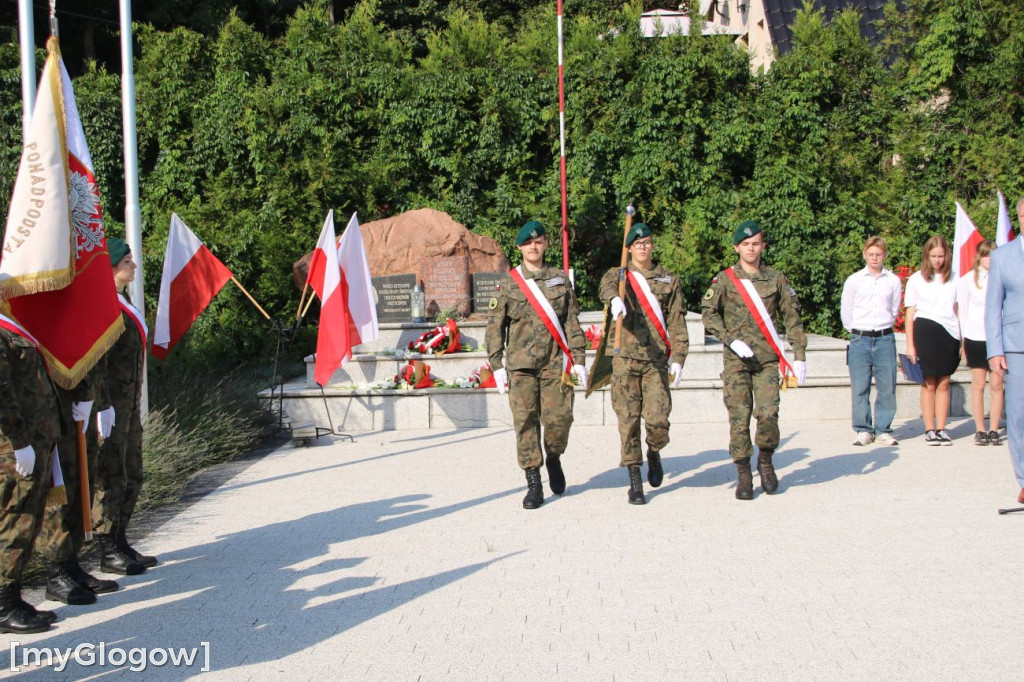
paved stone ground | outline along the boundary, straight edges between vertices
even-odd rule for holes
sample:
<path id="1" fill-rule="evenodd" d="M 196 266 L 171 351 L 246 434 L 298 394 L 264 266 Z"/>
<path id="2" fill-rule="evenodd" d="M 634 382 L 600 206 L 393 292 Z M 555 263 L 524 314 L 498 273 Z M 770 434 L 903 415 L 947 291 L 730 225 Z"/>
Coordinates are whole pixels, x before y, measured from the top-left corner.
<path id="1" fill-rule="evenodd" d="M 998 516 L 996 508 L 1018 506 L 1006 448 L 974 447 L 970 422 L 957 421 L 953 447 L 926 447 L 916 421 L 898 425 L 899 448 L 857 448 L 843 422 L 783 423 L 780 494 L 740 503 L 733 498 L 734 469 L 726 457 L 727 426 L 673 427 L 673 442 L 665 451 L 666 480 L 643 508 L 626 504 L 626 472 L 618 467 L 617 432 L 609 427 L 576 428 L 564 460 L 570 489 L 532 513 L 521 509 L 524 481 L 515 461 L 509 429 L 359 433 L 354 444 L 333 440 L 305 449 L 288 446 L 223 470 L 220 485 L 161 524 L 138 545 L 163 561 L 146 575 L 121 579 L 124 589 L 89 607 L 58 607 L 61 618 L 52 632 L 18 639 L 16 664 L 27 647 L 73 647 L 104 642 L 107 649 L 209 646 L 210 679 L 478 680 L 767 679 L 1020 680 L 1024 674 L 1024 514 Z M 105 666 L 22 667 L 21 675 L 46 679 L 139 676 L 108 660 Z M 176 679 L 201 675 L 202 652 L 192 667 L 148 666 L 147 678 Z M 10 675 L 11 637 L 0 634 L 0 675 Z"/>

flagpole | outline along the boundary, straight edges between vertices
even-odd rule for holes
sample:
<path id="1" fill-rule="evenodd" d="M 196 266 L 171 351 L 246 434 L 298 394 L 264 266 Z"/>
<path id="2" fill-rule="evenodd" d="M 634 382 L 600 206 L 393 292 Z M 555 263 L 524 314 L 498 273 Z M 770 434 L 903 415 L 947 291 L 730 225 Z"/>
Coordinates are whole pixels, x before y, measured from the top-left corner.
<path id="1" fill-rule="evenodd" d="M 303 313 L 303 306 L 309 286 L 308 278 L 304 285 L 300 298 L 299 304 L 296 313 L 296 320 L 300 319 Z"/>
<path id="2" fill-rule="evenodd" d="M 131 5 L 130 0 L 120 0 L 120 21 L 122 76 L 122 107 L 126 204 L 125 208 L 126 240 L 132 253 L 137 254 L 136 264 L 138 269 L 135 278 L 129 285 L 132 302 L 145 318 L 144 279 L 144 264 L 141 226 L 141 213 L 139 201 L 136 113 L 136 94 L 133 63 Z M 148 411 L 148 380 L 144 372 L 140 405 L 141 416 L 144 421 Z"/>
<path id="3" fill-rule="evenodd" d="M 263 314 L 265 318 L 269 320 L 270 318 L 269 314 L 263 309 L 245 288 L 236 278 L 232 273 L 231 280 L 246 296 L 259 311 Z"/>
<path id="4" fill-rule="evenodd" d="M 19 42 L 20 46 L 23 112 L 23 144 L 28 140 L 31 121 L 36 95 L 34 23 L 32 0 L 19 0 Z"/>
<path id="5" fill-rule="evenodd" d="M 559 122 L 560 134 L 560 183 L 561 193 L 562 243 L 563 269 L 568 275 L 569 269 L 568 224 L 566 167 L 565 138 L 564 82 L 563 49 L 563 23 L 562 0 L 557 0 L 557 35 L 558 69 Z"/>

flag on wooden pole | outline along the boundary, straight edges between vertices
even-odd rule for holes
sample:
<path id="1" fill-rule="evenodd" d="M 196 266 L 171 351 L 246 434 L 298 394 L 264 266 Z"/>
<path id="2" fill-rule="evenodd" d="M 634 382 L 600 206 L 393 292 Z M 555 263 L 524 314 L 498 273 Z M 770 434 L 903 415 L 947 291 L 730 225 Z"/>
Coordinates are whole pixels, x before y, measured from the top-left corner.
<path id="1" fill-rule="evenodd" d="M 965 275 L 973 268 L 974 260 L 978 247 L 984 239 L 970 218 L 960 204 L 956 202 L 955 232 L 954 237 L 952 265 L 952 272 L 955 278 Z"/>
<path id="2" fill-rule="evenodd" d="M 348 291 L 341 274 L 338 258 L 338 251 L 332 209 L 326 218 L 308 270 L 307 281 L 321 301 L 321 306 L 314 369 L 314 379 L 321 386 L 325 386 L 333 374 L 351 354 L 352 342 L 351 330 L 354 326 L 348 307 Z"/>

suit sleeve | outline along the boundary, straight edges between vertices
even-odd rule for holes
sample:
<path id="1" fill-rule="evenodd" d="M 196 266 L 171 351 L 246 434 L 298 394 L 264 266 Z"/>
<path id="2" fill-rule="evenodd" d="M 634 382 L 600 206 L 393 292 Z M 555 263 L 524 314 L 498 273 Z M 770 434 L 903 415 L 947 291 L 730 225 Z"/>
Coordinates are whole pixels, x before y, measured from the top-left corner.
<path id="1" fill-rule="evenodd" d="M 1001 264 L 1000 260 L 992 257 L 986 294 L 985 323 L 987 358 L 1005 355 L 1002 333 L 1002 308 L 1005 295 Z"/>
<path id="2" fill-rule="evenodd" d="M 807 340 L 799 313 L 799 301 L 786 276 L 780 276 L 779 281 L 781 310 L 786 328 L 786 333 L 794 352 L 795 359 L 799 361 L 806 361 L 806 354 Z"/>

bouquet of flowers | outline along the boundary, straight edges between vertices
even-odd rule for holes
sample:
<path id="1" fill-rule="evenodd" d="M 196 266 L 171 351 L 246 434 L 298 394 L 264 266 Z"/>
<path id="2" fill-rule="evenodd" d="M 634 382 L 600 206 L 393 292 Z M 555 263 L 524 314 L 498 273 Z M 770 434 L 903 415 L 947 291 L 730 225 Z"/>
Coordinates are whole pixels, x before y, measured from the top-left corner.
<path id="1" fill-rule="evenodd" d="M 455 319 L 449 318 L 446 324 L 437 327 L 423 334 L 416 340 L 410 342 L 408 347 L 410 351 L 426 354 L 440 355 L 455 352 L 461 348 L 459 331 Z"/>
<path id="2" fill-rule="evenodd" d="M 430 366 L 419 360 L 410 360 L 407 364 L 400 369 L 399 374 L 395 376 L 394 381 L 398 386 L 406 386 L 416 389 L 430 388 L 434 387 L 434 381 L 430 374 Z"/>
<path id="3" fill-rule="evenodd" d="M 493 370 L 488 362 L 470 375 L 469 380 L 471 388 L 495 388 L 496 384 L 493 375 Z"/>

